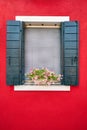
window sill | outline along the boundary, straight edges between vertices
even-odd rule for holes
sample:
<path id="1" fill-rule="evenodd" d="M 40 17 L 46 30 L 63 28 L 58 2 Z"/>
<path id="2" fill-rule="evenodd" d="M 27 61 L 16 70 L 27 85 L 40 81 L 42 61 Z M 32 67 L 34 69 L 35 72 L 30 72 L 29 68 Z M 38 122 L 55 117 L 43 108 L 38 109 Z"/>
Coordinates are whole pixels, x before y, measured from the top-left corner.
<path id="1" fill-rule="evenodd" d="M 70 91 L 70 86 L 61 85 L 55 86 L 43 86 L 29 85 L 16 85 L 18 86 L 14 86 L 14 91 Z"/>

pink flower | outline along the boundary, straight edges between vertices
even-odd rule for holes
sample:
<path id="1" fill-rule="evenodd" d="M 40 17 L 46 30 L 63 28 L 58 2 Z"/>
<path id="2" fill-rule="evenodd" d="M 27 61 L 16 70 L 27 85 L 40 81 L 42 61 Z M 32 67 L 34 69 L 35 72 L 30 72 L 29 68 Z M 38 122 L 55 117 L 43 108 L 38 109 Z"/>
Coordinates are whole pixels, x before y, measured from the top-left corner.
<path id="1" fill-rule="evenodd" d="M 34 79 L 37 80 L 38 78 L 38 76 L 35 76 Z"/>

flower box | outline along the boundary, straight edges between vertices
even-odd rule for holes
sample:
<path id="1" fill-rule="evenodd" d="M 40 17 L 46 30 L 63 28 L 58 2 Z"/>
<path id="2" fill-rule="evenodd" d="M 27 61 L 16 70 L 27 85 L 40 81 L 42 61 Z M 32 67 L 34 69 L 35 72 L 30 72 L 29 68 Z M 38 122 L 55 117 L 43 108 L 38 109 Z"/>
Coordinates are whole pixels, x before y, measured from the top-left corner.
<path id="1" fill-rule="evenodd" d="M 26 82 L 26 84 L 39 85 L 56 85 L 61 84 L 62 75 L 58 74 L 55 74 L 55 73 L 51 71 L 46 68 L 38 69 L 34 68 L 36 69 L 34 69 L 29 73 L 25 74 L 26 80 L 25 84 Z"/>

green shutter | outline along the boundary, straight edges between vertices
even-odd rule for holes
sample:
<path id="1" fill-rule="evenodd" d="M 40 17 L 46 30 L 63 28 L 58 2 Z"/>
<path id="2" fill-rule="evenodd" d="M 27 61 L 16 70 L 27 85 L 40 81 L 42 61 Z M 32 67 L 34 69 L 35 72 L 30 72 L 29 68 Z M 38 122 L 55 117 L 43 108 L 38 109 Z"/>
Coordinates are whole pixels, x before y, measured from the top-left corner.
<path id="1" fill-rule="evenodd" d="M 66 85 L 78 85 L 78 22 L 76 21 L 72 21 L 74 22 L 63 22 L 61 27 L 62 37 L 61 36 L 62 40 L 61 38 L 62 42 L 62 50 L 63 48 L 62 57 L 62 63 L 63 79 L 63 84 Z"/>
<path id="2" fill-rule="evenodd" d="M 23 84 L 24 80 L 24 50 L 23 35 L 23 23 L 19 21 L 7 21 L 7 57 L 6 55 L 7 63 L 7 73 L 6 77 L 7 81 L 7 85 L 18 85 Z"/>

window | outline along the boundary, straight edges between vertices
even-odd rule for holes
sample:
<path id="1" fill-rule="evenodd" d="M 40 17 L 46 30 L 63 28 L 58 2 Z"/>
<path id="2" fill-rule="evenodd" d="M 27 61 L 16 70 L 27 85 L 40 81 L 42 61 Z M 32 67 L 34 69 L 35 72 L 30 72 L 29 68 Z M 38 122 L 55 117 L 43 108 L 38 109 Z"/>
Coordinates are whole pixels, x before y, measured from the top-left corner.
<path id="1" fill-rule="evenodd" d="M 60 59 L 60 29 L 56 28 L 57 29 L 53 28 L 26 28 L 25 31 L 24 40 L 25 38 L 25 73 L 29 73 L 32 68 L 47 68 L 52 71 L 53 71 L 57 74 L 61 74 Z"/>
<path id="2" fill-rule="evenodd" d="M 26 62 L 25 57 L 26 53 L 24 47 L 25 49 L 24 39 L 24 35 L 25 31 L 24 27 L 25 23 L 21 21 L 8 21 L 7 24 L 7 84 L 10 85 L 19 85 L 24 84 L 24 83 L 25 76 L 24 78 L 25 71 L 25 67 L 26 65 L 25 60 Z M 61 22 L 60 34 L 61 50 L 60 48 L 61 54 L 61 59 L 60 57 L 61 66 L 61 70 L 63 75 L 63 79 L 62 84 L 67 85 L 78 85 L 78 22 L 76 21 L 67 21 L 65 22 Z M 57 60 L 56 63 L 57 65 Z M 52 33 L 51 31 L 50 33 Z M 32 33 L 32 30 L 31 31 Z M 39 34 L 39 31 L 38 32 Z M 29 66 L 29 63 L 28 64 Z"/>

